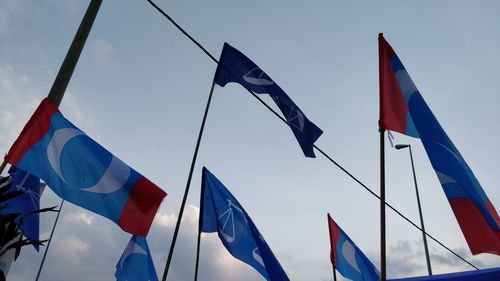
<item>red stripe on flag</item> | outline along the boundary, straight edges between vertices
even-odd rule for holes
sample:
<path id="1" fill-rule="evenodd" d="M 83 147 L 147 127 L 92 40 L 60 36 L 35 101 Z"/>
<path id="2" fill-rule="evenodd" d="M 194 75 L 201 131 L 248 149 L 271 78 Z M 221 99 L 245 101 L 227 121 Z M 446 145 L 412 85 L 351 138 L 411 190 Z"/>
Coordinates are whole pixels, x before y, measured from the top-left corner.
<path id="1" fill-rule="evenodd" d="M 500 231 L 496 231 L 492 230 L 478 209 L 471 201 L 461 198 L 456 199 L 450 199 L 450 204 L 471 251 L 474 255 L 482 253 L 488 253 L 500 255 Z"/>
<path id="2" fill-rule="evenodd" d="M 45 135 L 49 130 L 51 117 L 58 112 L 58 108 L 54 105 L 55 104 L 46 97 L 40 104 L 32 116 L 23 129 L 21 133 L 14 143 L 5 157 L 5 160 L 12 165 L 16 166 L 25 153 Z"/>
<path id="3" fill-rule="evenodd" d="M 121 228 L 125 231 L 132 234 L 142 236 L 146 236 L 148 233 L 155 215 L 163 199 L 167 194 L 161 189 L 145 177 L 141 177 L 133 188 L 129 198 L 123 210 L 118 223 Z"/>
<path id="4" fill-rule="evenodd" d="M 381 32 L 378 39 L 379 45 L 379 76 L 380 98 L 379 128 L 381 131 L 388 129 L 405 134 L 406 134 L 407 114 L 408 111 L 406 101 L 397 81 L 395 74 L 390 63 L 390 58 L 396 53 L 384 38 Z"/>
<path id="5" fill-rule="evenodd" d="M 327 215 L 328 219 L 329 232 L 330 240 L 331 252 L 330 257 L 332 264 L 334 264 L 336 268 L 337 266 L 337 253 L 336 248 L 338 241 L 340 232 L 338 227 L 331 217 L 330 214 Z"/>

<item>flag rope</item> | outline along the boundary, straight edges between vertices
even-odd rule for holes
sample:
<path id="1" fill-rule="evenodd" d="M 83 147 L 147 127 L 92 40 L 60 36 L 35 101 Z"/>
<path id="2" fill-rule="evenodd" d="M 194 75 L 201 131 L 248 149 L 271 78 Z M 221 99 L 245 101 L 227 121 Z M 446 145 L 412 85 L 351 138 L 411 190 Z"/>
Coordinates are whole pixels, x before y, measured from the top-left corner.
<path id="1" fill-rule="evenodd" d="M 205 53 L 209 57 L 216 63 L 218 64 L 218 60 L 202 45 L 188 33 L 167 14 L 158 6 L 151 0 L 145 0 L 148 2 L 161 14 L 170 22 L 182 33 L 187 37 Z M 313 147 L 331 162 L 340 169 L 361 186 L 375 197 L 380 200 L 380 196 L 373 191 L 343 167 L 334 160 L 326 153 L 324 151 L 314 144 Z M 479 271 L 479 268 L 445 245 L 438 240 L 427 232 L 424 232 L 427 236 L 445 249 L 464 262 L 473 268 Z M 386 206 L 413 226 L 419 230 L 423 231 L 420 227 L 390 204 L 385 201 L 385 206 Z M 288 124 L 286 120 L 281 116 L 265 102 L 256 94 L 251 91 L 246 90 L 251 94 L 284 123 Z"/>

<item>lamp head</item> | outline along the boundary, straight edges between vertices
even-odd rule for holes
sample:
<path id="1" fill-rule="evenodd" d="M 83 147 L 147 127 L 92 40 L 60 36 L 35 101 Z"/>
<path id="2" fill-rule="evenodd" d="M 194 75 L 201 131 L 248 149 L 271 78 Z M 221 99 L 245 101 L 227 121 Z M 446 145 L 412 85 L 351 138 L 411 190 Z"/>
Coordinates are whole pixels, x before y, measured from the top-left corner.
<path id="1" fill-rule="evenodd" d="M 395 148 L 398 150 L 411 146 L 408 144 L 398 144 L 394 146 L 396 147 Z"/>

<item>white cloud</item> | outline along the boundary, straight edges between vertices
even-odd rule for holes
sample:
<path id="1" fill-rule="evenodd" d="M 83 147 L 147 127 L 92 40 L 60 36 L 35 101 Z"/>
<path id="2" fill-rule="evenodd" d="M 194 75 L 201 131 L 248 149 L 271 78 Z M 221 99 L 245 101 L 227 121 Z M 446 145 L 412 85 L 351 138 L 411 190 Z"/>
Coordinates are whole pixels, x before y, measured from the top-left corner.
<path id="1" fill-rule="evenodd" d="M 68 222 L 78 223 L 82 222 L 90 226 L 94 220 L 95 218 L 95 216 L 87 212 L 78 212 L 74 213 L 71 213 L 65 216 Z"/>

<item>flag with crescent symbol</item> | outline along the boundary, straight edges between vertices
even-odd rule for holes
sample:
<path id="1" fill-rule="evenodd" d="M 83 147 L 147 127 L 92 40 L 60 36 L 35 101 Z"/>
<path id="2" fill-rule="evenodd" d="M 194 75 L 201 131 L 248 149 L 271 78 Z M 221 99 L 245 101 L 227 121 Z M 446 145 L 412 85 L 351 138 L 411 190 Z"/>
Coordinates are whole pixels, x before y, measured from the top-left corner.
<path id="1" fill-rule="evenodd" d="M 329 214 L 327 214 L 330 239 L 331 251 L 330 259 L 336 270 L 337 270 L 345 277 L 355 281 L 379 281 L 380 279 L 379 273 L 375 266 L 371 262 L 338 225 L 333 220 Z"/>
<path id="2" fill-rule="evenodd" d="M 382 129 L 391 130 L 415 137 L 419 137 L 425 149 L 468 244 L 472 254 L 487 253 L 500 255 L 500 218 L 496 210 L 470 168 L 442 127 L 424 100 L 399 58 L 381 33 L 379 39 L 380 73 L 380 98 L 381 106 L 379 123 Z"/>
<path id="3" fill-rule="evenodd" d="M 44 180 L 51 189 L 63 199 L 103 216 L 118 224 L 124 231 L 137 235 L 146 236 L 158 208 L 166 193 L 153 183 L 123 162 L 76 127 L 62 115 L 52 101 L 46 98 L 41 103 L 22 131 L 5 158 L 8 163 Z"/>
<path id="4" fill-rule="evenodd" d="M 150 251 L 145 237 L 137 236 L 133 236 L 130 240 L 125 249 L 116 266 L 115 276 L 117 281 L 158 281 L 158 279 Z"/>
<path id="5" fill-rule="evenodd" d="M 289 97 L 269 76 L 247 57 L 239 51 L 225 42 L 214 78 L 215 83 L 222 87 L 231 82 L 235 82 L 241 85 L 248 90 L 258 94 L 269 94 L 280 109 L 286 120 L 293 132 L 306 157 L 315 157 L 313 146 L 315 142 L 321 135 L 324 132 L 308 119 L 305 115 Z"/>
<path id="6" fill-rule="evenodd" d="M 261 274 L 266 280 L 275 281 L 282 281 L 289 280 L 286 274 L 264 239 L 246 212 L 236 199 L 229 191 L 209 170 L 204 167 L 202 175 L 202 184 L 199 227 L 200 231 L 209 233 L 218 232 L 218 235 L 226 249 L 236 258 L 251 266 Z"/>

